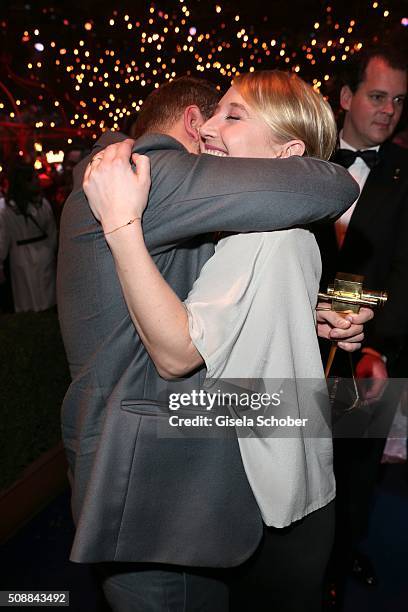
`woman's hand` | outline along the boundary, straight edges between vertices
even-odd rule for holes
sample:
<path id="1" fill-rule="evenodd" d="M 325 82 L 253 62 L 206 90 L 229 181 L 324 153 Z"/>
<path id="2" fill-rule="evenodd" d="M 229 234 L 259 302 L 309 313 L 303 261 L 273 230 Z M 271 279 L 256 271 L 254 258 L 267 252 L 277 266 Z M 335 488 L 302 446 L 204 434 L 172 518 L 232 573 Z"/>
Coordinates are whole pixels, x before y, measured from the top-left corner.
<path id="1" fill-rule="evenodd" d="M 327 303 L 319 303 L 317 307 L 317 326 L 318 336 L 329 340 L 336 341 L 339 347 L 348 352 L 353 352 L 359 350 L 364 337 L 364 324 L 373 318 L 374 314 L 371 309 L 362 307 L 358 314 L 349 314 L 345 317 L 334 311 L 327 309 Z"/>
<path id="2" fill-rule="evenodd" d="M 97 153 L 87 167 L 84 176 L 83 187 L 93 214 L 102 224 L 104 232 L 108 233 L 136 218 L 140 219 L 147 204 L 148 196 L 151 183 L 150 178 L 150 162 L 148 157 L 131 152 L 134 141 L 129 138 L 120 143 L 110 145 L 105 149 Z M 136 165 L 135 171 L 131 168 L 130 159 Z"/>

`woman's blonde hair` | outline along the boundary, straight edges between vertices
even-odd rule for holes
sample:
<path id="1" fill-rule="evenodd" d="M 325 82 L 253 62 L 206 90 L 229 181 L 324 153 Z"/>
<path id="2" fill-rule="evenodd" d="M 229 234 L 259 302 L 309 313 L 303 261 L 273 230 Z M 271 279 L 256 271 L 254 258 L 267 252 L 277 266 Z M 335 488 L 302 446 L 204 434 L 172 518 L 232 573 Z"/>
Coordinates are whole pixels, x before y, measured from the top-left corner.
<path id="1" fill-rule="evenodd" d="M 320 158 L 325 160 L 329 159 L 336 145 L 337 131 L 335 120 L 330 106 L 321 94 L 317 92 L 296 75 L 276 70 L 271 71 L 257 71 L 240 75 L 234 79 L 233 85 L 239 92 L 245 100 L 263 119 L 271 129 L 274 137 L 283 144 L 293 139 L 300 139 L 305 145 L 305 155 Z"/>

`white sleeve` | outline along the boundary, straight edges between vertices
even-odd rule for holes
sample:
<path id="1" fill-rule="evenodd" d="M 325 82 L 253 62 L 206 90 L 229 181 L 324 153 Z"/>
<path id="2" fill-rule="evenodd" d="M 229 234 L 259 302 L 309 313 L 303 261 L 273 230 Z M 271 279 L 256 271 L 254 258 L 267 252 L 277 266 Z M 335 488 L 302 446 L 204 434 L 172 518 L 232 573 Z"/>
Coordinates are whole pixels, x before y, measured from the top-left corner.
<path id="1" fill-rule="evenodd" d="M 0 269 L 3 270 L 3 263 L 7 256 L 10 246 L 10 238 L 8 234 L 7 227 L 7 211 L 5 207 L 0 207 Z"/>
<path id="2" fill-rule="evenodd" d="M 216 252 L 203 268 L 200 275 L 184 303 L 188 313 L 190 334 L 194 344 L 204 359 L 207 369 L 207 377 L 221 377 L 225 366 L 236 345 L 257 289 L 257 279 L 262 277 L 261 272 L 266 260 L 264 245 L 264 235 L 260 233 L 231 236 L 223 239 L 217 246 Z"/>

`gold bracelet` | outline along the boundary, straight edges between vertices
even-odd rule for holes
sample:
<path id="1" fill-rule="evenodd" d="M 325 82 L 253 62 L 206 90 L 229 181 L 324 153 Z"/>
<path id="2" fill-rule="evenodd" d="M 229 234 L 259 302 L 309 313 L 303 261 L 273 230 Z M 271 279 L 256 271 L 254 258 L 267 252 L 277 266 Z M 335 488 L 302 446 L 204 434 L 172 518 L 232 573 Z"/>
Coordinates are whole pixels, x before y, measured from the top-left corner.
<path id="1" fill-rule="evenodd" d="M 115 232 L 120 229 L 129 225 L 133 224 L 136 220 L 140 220 L 142 218 L 138 217 L 137 217 L 130 220 L 126 223 L 108 232 L 104 232 L 105 236 Z"/>

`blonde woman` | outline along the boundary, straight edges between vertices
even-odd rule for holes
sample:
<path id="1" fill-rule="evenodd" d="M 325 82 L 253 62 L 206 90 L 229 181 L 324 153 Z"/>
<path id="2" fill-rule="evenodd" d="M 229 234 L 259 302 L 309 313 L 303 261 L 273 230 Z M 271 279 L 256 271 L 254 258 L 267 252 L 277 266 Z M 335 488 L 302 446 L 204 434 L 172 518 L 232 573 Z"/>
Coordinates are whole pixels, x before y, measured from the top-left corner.
<path id="1" fill-rule="evenodd" d="M 92 208 L 101 221 L 114 258 L 129 310 L 138 332 L 161 376 L 168 378 L 181 377 L 205 363 L 208 378 L 292 380 L 295 391 L 290 407 L 294 414 L 316 420 L 312 438 L 306 438 L 300 426 L 285 438 L 252 437 L 239 439 L 245 469 L 265 523 L 264 540 L 253 557 L 244 565 L 235 589 L 234 608 L 245 610 L 314 611 L 320 609 L 320 588 L 332 541 L 334 484 L 331 445 L 321 408 L 310 393 L 299 394 L 298 381 L 304 379 L 323 380 L 323 373 L 315 327 L 315 311 L 321 267 L 319 251 L 312 233 L 305 229 L 296 228 L 282 231 L 223 236 L 218 242 L 215 255 L 205 264 L 184 305 L 159 274 L 144 245 L 141 218 L 149 190 L 148 159 L 135 155 L 141 187 L 145 188 L 145 202 L 137 210 L 133 201 L 125 215 L 132 223 L 117 230 L 104 224 L 105 207 L 98 201 L 98 183 L 103 173 L 105 182 L 115 174 L 115 163 L 111 163 L 113 148 L 90 166 L 85 176 L 84 187 Z M 336 143 L 336 127 L 330 107 L 321 96 L 295 75 L 272 71 L 240 75 L 220 102 L 214 115 L 201 128 L 201 153 L 220 156 L 285 159 L 293 155 L 306 155 L 328 160 Z M 117 193 L 110 193 L 111 206 L 120 201 L 121 208 L 133 186 L 122 183 Z"/>

